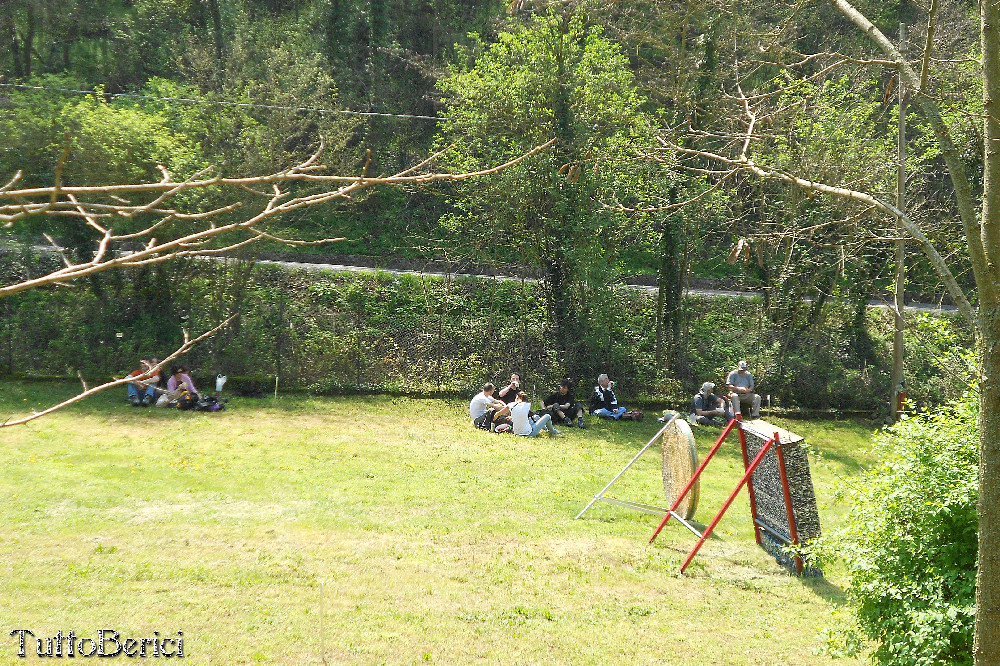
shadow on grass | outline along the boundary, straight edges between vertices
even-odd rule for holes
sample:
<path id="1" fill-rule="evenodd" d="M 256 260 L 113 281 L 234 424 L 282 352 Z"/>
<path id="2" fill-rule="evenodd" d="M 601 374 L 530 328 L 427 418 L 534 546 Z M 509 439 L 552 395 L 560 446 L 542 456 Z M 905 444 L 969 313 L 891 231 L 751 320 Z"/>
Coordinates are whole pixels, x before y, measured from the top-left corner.
<path id="1" fill-rule="evenodd" d="M 863 472 L 871 466 L 871 462 L 867 460 L 861 460 L 857 457 L 842 453 L 822 451 L 821 456 L 822 461 L 839 465 L 844 473 L 851 475 Z"/>
<path id="2" fill-rule="evenodd" d="M 847 596 L 845 591 L 822 576 L 816 577 L 803 577 L 800 579 L 804 587 L 805 587 L 821 598 L 836 606 L 841 606 L 847 604 Z"/>

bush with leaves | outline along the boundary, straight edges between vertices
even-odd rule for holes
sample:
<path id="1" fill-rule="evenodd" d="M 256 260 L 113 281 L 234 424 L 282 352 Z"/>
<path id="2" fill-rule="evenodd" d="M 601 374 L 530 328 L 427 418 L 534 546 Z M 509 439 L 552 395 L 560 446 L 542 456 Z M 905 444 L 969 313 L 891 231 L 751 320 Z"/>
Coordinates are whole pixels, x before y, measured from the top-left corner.
<path id="1" fill-rule="evenodd" d="M 875 448 L 883 464 L 848 482 L 841 496 L 851 508 L 844 527 L 821 545 L 820 553 L 844 560 L 851 580 L 848 593 L 855 610 L 858 631 L 876 644 L 873 656 L 877 663 L 916 666 L 972 664 L 977 548 L 978 446 L 978 400 L 970 396 L 948 408 L 907 418 L 875 436 Z M 847 644 L 857 644 L 856 636 L 848 638 Z"/>

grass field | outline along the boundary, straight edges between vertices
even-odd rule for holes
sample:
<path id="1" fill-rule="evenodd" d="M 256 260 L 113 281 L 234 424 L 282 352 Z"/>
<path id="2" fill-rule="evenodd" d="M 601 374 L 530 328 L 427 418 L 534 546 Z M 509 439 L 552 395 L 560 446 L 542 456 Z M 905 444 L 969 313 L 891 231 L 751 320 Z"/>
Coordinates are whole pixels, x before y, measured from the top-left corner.
<path id="1" fill-rule="evenodd" d="M 379 398 L 233 400 L 228 411 L 212 414 L 129 408 L 120 395 L 106 394 L 30 425 L 1 431 L 0 516 L 0 664 L 21 663 L 12 629 L 27 628 L 42 638 L 71 630 L 84 637 L 108 627 L 126 636 L 185 635 L 185 661 L 193 663 L 361 664 L 466 663 L 525 664 L 826 664 L 834 661 L 817 653 L 822 628 L 836 624 L 843 598 L 836 570 L 823 579 L 797 579 L 754 545 L 746 495 L 742 494 L 684 576 L 677 569 L 694 540 L 685 529 L 668 525 L 653 547 L 646 544 L 656 518 L 601 503 L 578 521 L 574 516 L 658 428 L 657 422 L 595 424 L 588 430 L 567 429 L 560 438 L 520 438 L 476 431 L 469 425 L 465 402 Z M 831 502 L 833 482 L 867 464 L 869 428 L 847 422 L 778 422 L 801 435 L 823 456 L 812 461 L 824 530 L 836 524 L 843 510 Z M 725 447 L 703 483 L 698 519 L 707 522 L 741 475 L 742 462 L 736 445 Z M 648 455 L 615 487 L 615 496 L 663 504 L 658 455 Z M 8 414 L 48 403 L 74 387 L 42 384 L 0 383 L 0 413 Z M 697 433 L 702 456 L 719 431 L 702 427 Z"/>

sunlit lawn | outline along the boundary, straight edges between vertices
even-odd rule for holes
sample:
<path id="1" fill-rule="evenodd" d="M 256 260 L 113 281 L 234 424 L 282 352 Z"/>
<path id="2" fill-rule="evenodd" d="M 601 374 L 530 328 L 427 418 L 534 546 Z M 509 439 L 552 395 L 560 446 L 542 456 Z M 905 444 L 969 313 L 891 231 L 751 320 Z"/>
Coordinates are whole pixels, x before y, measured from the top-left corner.
<path id="1" fill-rule="evenodd" d="M 380 398 L 234 400 L 227 412 L 207 414 L 127 407 L 121 396 L 108 394 L 24 427 L 0 430 L 3 459 L 0 477 L 0 663 L 21 663 L 10 630 L 24 627 L 43 637 L 71 629 L 86 637 L 105 627 L 136 637 L 184 633 L 186 661 L 195 663 L 370 664 L 446 663 L 825 664 L 819 631 L 836 623 L 842 596 L 836 570 L 824 579 L 797 579 L 755 546 L 744 492 L 683 577 L 677 571 L 694 538 L 679 526 L 668 526 L 653 546 L 647 545 L 655 517 L 600 503 L 578 521 L 574 516 L 659 427 L 655 420 L 564 430 L 563 437 L 530 439 L 475 431 L 468 423 L 466 402 Z M 868 428 L 845 422 L 780 422 L 824 455 L 812 465 L 825 530 L 843 513 L 831 500 L 833 480 L 866 464 Z M 742 462 L 734 438 L 707 472 L 697 519 L 707 523 L 740 476 Z M 658 452 L 651 452 L 625 476 L 613 495 L 662 505 Z M 4 415 L 49 402 L 73 387 L 0 383 L 0 406 Z M 719 430 L 703 428 L 696 434 L 703 455 Z"/>

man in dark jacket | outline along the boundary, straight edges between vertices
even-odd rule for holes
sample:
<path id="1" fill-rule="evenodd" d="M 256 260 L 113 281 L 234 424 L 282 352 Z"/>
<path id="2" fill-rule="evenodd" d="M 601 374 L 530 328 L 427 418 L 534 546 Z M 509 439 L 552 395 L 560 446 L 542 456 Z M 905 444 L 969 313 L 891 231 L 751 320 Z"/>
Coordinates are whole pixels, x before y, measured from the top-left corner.
<path id="1" fill-rule="evenodd" d="M 597 380 L 598 383 L 591 395 L 590 404 L 590 409 L 593 414 L 600 417 L 618 420 L 626 413 L 625 407 L 619 405 L 613 389 L 615 385 L 609 378 L 607 374 L 602 373 Z"/>
<path id="2" fill-rule="evenodd" d="M 726 400 L 714 394 L 715 384 L 711 382 L 705 382 L 699 391 L 694 396 L 692 402 L 692 422 L 701 425 L 723 425 L 733 418 L 733 414 Z"/>
<path id="3" fill-rule="evenodd" d="M 586 428 L 583 418 L 583 404 L 574 401 L 569 380 L 562 380 L 558 391 L 552 394 L 543 400 L 544 410 L 552 416 L 553 421 L 561 422 L 570 427 L 574 425 L 573 419 L 576 418 L 576 424 L 581 428 Z"/>

